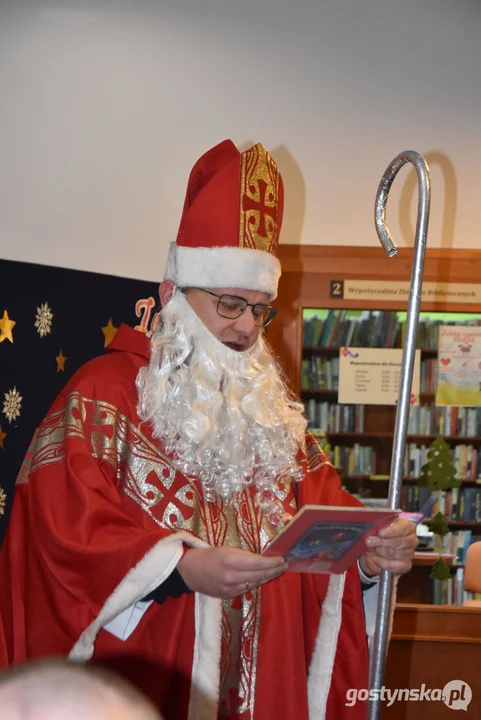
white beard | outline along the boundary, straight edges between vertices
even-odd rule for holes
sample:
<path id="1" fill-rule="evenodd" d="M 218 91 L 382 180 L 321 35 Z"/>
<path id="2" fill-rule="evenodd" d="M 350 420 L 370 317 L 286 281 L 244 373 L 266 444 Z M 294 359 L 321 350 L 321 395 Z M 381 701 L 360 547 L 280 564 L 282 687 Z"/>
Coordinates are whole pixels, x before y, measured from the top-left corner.
<path id="1" fill-rule="evenodd" d="M 187 476 L 200 479 L 207 499 L 213 501 L 219 497 L 229 504 L 235 504 L 240 493 L 248 486 L 255 486 L 258 502 L 274 524 L 280 521 L 284 511 L 274 497 L 275 481 L 286 474 L 298 481 L 302 476 L 297 456 L 304 444 L 306 423 L 303 406 L 291 397 L 276 361 L 263 336 L 259 336 L 253 347 L 243 352 L 238 352 L 226 346 L 211 334 L 190 306 L 182 293 L 177 292 L 161 312 L 161 325 L 152 336 L 150 365 L 140 370 L 137 379 L 139 417 L 152 423 L 154 437 L 158 437 L 181 472 Z"/>

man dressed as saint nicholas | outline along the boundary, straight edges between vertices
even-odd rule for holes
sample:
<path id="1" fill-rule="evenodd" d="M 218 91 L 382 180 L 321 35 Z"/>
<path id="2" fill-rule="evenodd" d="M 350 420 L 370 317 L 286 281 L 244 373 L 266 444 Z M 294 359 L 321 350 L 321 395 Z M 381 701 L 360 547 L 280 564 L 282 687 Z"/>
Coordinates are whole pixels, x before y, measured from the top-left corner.
<path id="1" fill-rule="evenodd" d="M 290 392 L 263 332 L 277 313 L 271 304 L 275 300 L 281 269 L 276 254 L 283 213 L 283 182 L 276 163 L 260 143 L 241 153 L 231 141 L 224 141 L 199 158 L 190 175 L 178 235 L 171 247 L 166 274 L 159 291 L 162 308 L 157 326 L 148 336 L 122 325 L 106 354 L 87 363 L 68 382 L 36 432 L 19 475 L 9 528 L 0 553 L 0 668 L 44 656 L 65 656 L 74 661 L 104 664 L 123 674 L 149 696 L 168 720 L 321 720 L 366 719 L 366 703 L 346 707 L 346 691 L 368 687 L 368 639 L 374 622 L 365 610 L 382 568 L 398 574 L 408 571 L 417 541 L 414 524 L 400 519 L 373 538 L 370 549 L 342 575 L 294 573 L 282 558 L 262 556 L 262 552 L 303 504 L 353 506 L 359 503 L 342 489 L 337 473 L 307 430 L 303 408 Z"/>

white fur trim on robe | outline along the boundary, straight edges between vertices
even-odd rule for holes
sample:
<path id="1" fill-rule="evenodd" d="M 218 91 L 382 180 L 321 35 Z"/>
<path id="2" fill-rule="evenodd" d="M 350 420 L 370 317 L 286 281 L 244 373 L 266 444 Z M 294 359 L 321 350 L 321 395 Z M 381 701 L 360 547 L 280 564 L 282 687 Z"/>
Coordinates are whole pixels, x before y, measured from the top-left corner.
<path id="1" fill-rule="evenodd" d="M 255 249 L 225 246 L 221 247 L 184 247 L 171 243 L 164 279 L 173 281 L 178 287 L 237 288 L 267 292 L 272 300 L 277 296 L 278 283 L 281 273 L 281 266 L 279 260 L 271 253 Z"/>
<path id="2" fill-rule="evenodd" d="M 69 661 L 86 662 L 93 656 L 95 641 L 100 630 L 112 622 L 125 611 L 134 606 L 163 582 L 172 572 L 182 556 L 183 543 L 195 548 L 208 547 L 204 542 L 189 534 L 181 532 L 170 535 L 157 543 L 125 576 L 105 602 L 98 615 L 83 632 L 69 654 Z M 191 691 L 188 720 L 216 720 L 219 697 L 221 647 L 221 619 L 222 607 L 221 600 L 195 593 L 195 638 L 191 684 Z"/>
<path id="3" fill-rule="evenodd" d="M 333 669 L 336 655 L 338 638 L 342 619 L 342 604 L 345 582 L 345 574 L 340 575 L 331 575 L 326 596 L 321 609 L 322 613 L 308 675 L 308 696 L 309 720 L 324 720 L 331 683 Z M 368 646 L 371 654 L 378 610 L 379 582 L 363 592 L 363 600 Z M 391 635 L 394 611 L 396 600 L 398 577 L 393 579 L 393 589 L 391 601 L 388 643 Z"/>
<path id="4" fill-rule="evenodd" d="M 308 674 L 308 698 L 309 720 L 323 720 L 325 715 L 333 668 L 337 649 L 337 645 L 342 616 L 342 604 L 345 582 L 345 573 L 338 575 L 331 575 L 326 596 L 321 609 L 321 618 Z"/>

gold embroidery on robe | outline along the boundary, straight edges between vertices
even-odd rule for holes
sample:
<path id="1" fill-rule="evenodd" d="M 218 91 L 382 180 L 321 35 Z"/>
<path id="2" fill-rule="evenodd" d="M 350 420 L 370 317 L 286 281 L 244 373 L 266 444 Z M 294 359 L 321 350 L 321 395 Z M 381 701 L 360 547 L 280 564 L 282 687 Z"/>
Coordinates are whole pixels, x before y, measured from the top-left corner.
<path id="1" fill-rule="evenodd" d="M 307 461 L 307 473 L 314 472 L 326 465 L 331 465 L 330 461 L 318 443 L 312 435 L 308 434 L 306 436 L 306 445 L 305 450 Z"/>
<path id="2" fill-rule="evenodd" d="M 26 482 L 30 473 L 42 467 L 66 461 L 65 439 L 76 438 L 86 442 L 93 457 L 110 465 L 120 489 L 142 508 L 160 526 L 174 531 L 185 530 L 197 536 L 212 546 L 233 546 L 259 554 L 278 531 L 264 517 L 254 502 L 252 488 L 243 492 L 238 508 L 225 505 L 220 498 L 216 503 L 204 501 L 200 482 L 186 478 L 176 470 L 171 459 L 164 455 L 147 435 L 147 426 L 133 423 L 114 406 L 105 402 L 86 398 L 76 391 L 67 396 L 65 409 L 48 416 L 39 428 L 32 442 L 18 482 Z M 260 621 L 261 589 L 256 589 L 239 597 L 223 601 L 221 644 L 222 649 L 220 700 L 220 716 L 231 717 L 234 710 L 245 720 L 253 720 L 256 677 L 256 663 Z M 286 521 L 296 512 L 289 476 L 280 479 L 273 490 L 275 497 L 283 503 Z"/>

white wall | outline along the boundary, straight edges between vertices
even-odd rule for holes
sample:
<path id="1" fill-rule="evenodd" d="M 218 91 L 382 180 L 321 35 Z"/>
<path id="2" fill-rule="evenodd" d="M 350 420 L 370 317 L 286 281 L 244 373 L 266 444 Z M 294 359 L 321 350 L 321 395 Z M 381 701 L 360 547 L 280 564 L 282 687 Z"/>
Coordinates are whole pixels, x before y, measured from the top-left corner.
<path id="1" fill-rule="evenodd" d="M 227 136 L 242 148 L 261 140 L 273 154 L 285 178 L 287 207 L 282 241 L 313 244 L 377 245 L 372 217 L 376 188 L 387 163 L 402 149 L 415 148 L 431 161 L 433 193 L 429 246 L 481 247 L 481 4 L 479 0 L 140 0 L 0 0 L 0 257 L 84 269 L 152 280 L 161 278 L 169 241 L 175 239 L 188 173 L 197 156 Z M 416 192 L 411 170 L 403 169 L 389 198 L 388 221 L 398 244 L 411 244 Z"/>

